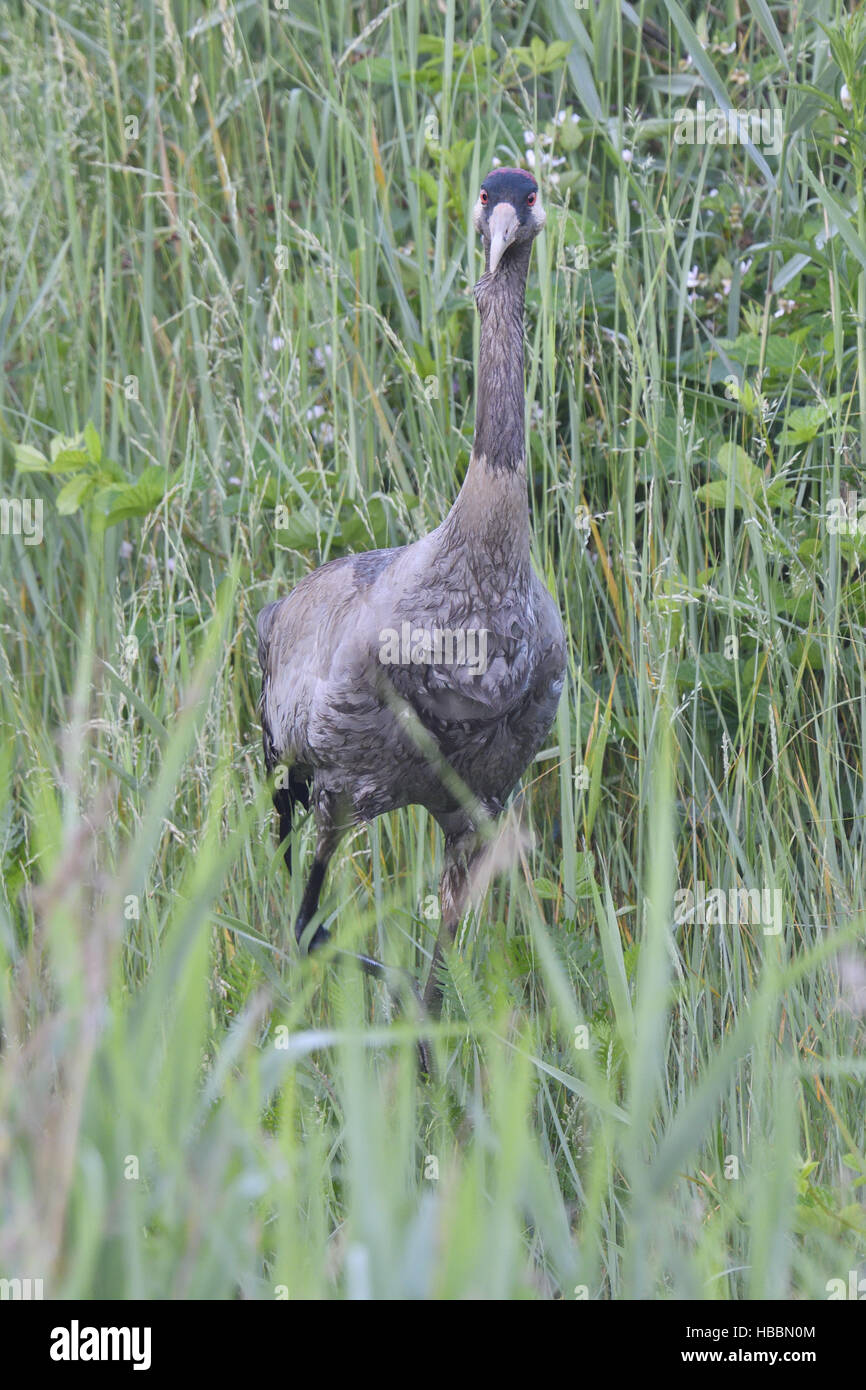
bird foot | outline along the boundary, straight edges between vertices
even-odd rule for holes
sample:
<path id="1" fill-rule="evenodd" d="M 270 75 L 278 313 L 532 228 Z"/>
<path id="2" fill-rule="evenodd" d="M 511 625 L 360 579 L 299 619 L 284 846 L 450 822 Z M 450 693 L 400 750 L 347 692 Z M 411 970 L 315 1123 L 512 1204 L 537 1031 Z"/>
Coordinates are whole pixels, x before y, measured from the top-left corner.
<path id="1" fill-rule="evenodd" d="M 403 968 L 388 966 L 372 957 L 340 948 L 335 951 L 336 957 L 353 961 L 360 966 L 364 973 L 385 983 L 392 997 L 398 1004 L 403 1002 L 408 991 L 412 998 L 413 1009 L 417 1018 L 424 1019 L 427 1013 L 424 1002 L 414 979 L 410 973 Z M 433 1077 L 432 1055 L 427 1040 L 420 1037 L 417 1044 L 419 1071 L 426 1080 Z M 308 955 L 330 941 L 330 933 L 323 927 L 319 927 L 307 947 Z"/>

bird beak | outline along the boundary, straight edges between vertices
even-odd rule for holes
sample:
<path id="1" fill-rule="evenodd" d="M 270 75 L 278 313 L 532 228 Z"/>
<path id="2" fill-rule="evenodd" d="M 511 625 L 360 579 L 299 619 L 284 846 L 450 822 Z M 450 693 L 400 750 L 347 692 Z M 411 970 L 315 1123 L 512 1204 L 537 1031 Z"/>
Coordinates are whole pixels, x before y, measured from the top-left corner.
<path id="1" fill-rule="evenodd" d="M 496 205 L 491 214 L 488 223 L 490 234 L 489 269 L 491 274 L 495 273 L 504 253 L 512 242 L 520 224 L 514 207 L 509 203 L 503 202 Z"/>

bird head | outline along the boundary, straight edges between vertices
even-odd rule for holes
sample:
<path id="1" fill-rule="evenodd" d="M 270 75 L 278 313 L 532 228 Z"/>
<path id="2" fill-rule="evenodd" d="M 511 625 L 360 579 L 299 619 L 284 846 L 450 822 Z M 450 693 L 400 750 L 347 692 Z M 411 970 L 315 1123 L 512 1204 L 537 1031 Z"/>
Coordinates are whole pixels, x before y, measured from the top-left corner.
<path id="1" fill-rule="evenodd" d="M 531 242 L 545 224 L 546 218 L 536 180 L 528 171 L 511 168 L 496 168 L 483 181 L 473 213 L 474 226 L 482 238 L 488 257 L 489 273 L 494 275 L 510 247 Z"/>

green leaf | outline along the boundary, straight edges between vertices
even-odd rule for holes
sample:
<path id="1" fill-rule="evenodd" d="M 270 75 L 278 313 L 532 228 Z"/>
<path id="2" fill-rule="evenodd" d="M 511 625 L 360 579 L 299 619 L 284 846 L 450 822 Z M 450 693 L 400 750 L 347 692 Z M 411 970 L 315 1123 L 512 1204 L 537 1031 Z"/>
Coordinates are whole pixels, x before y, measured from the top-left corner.
<path id="1" fill-rule="evenodd" d="M 591 851 L 578 851 L 575 855 L 575 894 L 578 898 L 591 896 L 592 887 L 595 883 L 595 854 Z"/>
<path id="2" fill-rule="evenodd" d="M 767 340 L 764 360 L 765 366 L 790 374 L 796 367 L 803 354 L 803 350 L 797 339 L 791 336 L 784 337 L 772 335 Z M 735 339 L 721 338 L 717 340 L 717 345 L 735 361 L 745 366 L 757 366 L 761 359 L 761 339 L 758 334 L 742 333 Z"/>
<path id="3" fill-rule="evenodd" d="M 120 521 L 148 514 L 162 502 L 167 488 L 167 471 L 164 467 L 152 466 L 147 468 L 135 482 L 123 485 L 113 484 L 100 490 L 94 498 L 94 526 L 98 533 Z"/>
<path id="4" fill-rule="evenodd" d="M 728 479 L 734 477 L 733 506 L 750 512 L 754 510 L 750 503 L 764 502 L 768 505 L 788 511 L 793 504 L 794 493 L 780 477 L 768 483 L 763 474 L 740 446 L 727 442 L 720 447 L 717 457 L 717 464 L 725 476 L 724 480 L 714 479 L 695 490 L 695 498 L 713 508 L 727 506 L 730 484 Z"/>
<path id="5" fill-rule="evenodd" d="M 50 467 L 49 460 L 37 450 L 31 446 L 25 445 L 15 445 L 14 450 L 16 468 L 22 472 L 48 471 Z"/>
<path id="6" fill-rule="evenodd" d="M 694 493 L 695 499 L 706 504 L 711 508 L 718 508 L 723 507 L 727 504 L 728 492 L 728 483 L 723 480 L 713 480 L 697 488 Z M 738 502 L 735 491 L 734 502 L 735 507 L 743 505 L 740 500 Z"/>
<path id="7" fill-rule="evenodd" d="M 58 495 L 56 503 L 58 514 L 63 515 L 70 515 L 78 510 L 97 485 L 92 474 L 80 472 L 64 485 Z"/>
<path id="8" fill-rule="evenodd" d="M 717 463 L 727 478 L 732 474 L 737 482 L 752 497 L 759 496 L 763 488 L 764 479 L 761 472 L 741 446 L 726 441 L 718 450 Z"/>
<path id="9" fill-rule="evenodd" d="M 438 199 L 438 184 L 432 173 L 428 170 L 412 170 L 409 175 L 410 179 L 423 191 L 427 198 L 429 203 L 435 206 Z"/>
<path id="10" fill-rule="evenodd" d="M 780 443 L 786 446 L 793 446 L 810 442 L 821 432 L 823 427 L 838 404 L 838 397 L 824 403 L 797 408 L 790 412 L 786 419 L 785 425 L 780 435 Z"/>
<path id="11" fill-rule="evenodd" d="M 58 451 L 52 462 L 50 472 L 57 474 L 75 472 L 88 466 L 91 461 L 87 451 L 79 448 L 65 448 Z"/>
<path id="12" fill-rule="evenodd" d="M 547 900 L 555 900 L 558 896 L 558 887 L 549 879 L 545 877 L 539 877 L 534 880 L 534 887 L 539 898 Z"/>
<path id="13" fill-rule="evenodd" d="M 299 512 L 288 516 L 288 525 L 275 528 L 275 540 L 278 546 L 294 550 L 307 551 L 316 549 L 319 543 L 321 532 L 320 528 L 314 520 L 308 520 L 303 513 Z"/>
<path id="14" fill-rule="evenodd" d="M 545 62 L 548 67 L 554 67 L 564 63 L 570 52 L 572 45 L 572 41 L 568 40 L 555 40 L 547 46 L 545 57 Z"/>
<path id="15" fill-rule="evenodd" d="M 102 448 L 99 435 L 95 427 L 92 422 L 88 421 L 85 427 L 84 434 L 84 438 L 88 454 L 91 462 L 97 466 L 100 464 L 102 456 Z"/>

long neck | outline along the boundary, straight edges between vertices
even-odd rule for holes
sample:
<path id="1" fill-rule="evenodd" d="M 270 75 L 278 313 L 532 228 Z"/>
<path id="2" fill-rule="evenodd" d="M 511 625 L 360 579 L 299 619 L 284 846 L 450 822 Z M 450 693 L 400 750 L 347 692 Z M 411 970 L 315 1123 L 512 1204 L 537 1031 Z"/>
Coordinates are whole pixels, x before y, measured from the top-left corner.
<path id="1" fill-rule="evenodd" d="M 459 542 L 471 557 L 471 568 L 481 576 L 489 571 L 489 582 L 499 584 L 509 574 L 517 584 L 528 579 L 530 568 L 530 530 L 526 483 L 523 340 L 524 294 L 530 247 L 513 246 L 493 277 L 487 271 L 474 289 L 481 325 L 474 445 L 464 484 L 444 525 L 449 538 Z"/>
<path id="2" fill-rule="evenodd" d="M 493 277 L 487 271 L 476 287 L 475 294 L 481 325 L 474 446 L 473 454 L 490 472 L 502 469 L 525 471 L 523 323 L 525 285 L 530 249 L 528 243 L 512 248 Z"/>

